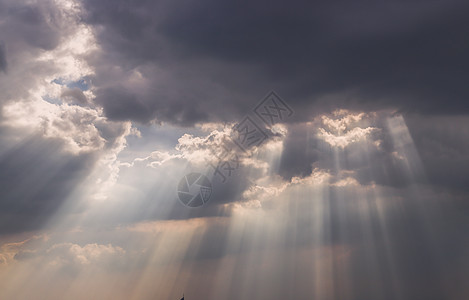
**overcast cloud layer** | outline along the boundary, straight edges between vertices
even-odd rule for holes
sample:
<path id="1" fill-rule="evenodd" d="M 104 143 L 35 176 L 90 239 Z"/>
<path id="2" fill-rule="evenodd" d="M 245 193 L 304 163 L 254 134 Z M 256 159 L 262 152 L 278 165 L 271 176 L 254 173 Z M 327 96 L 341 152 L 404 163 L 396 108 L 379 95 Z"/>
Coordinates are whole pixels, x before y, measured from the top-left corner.
<path id="1" fill-rule="evenodd" d="M 469 43 L 466 38 L 468 23 L 466 16 L 469 6 L 465 1 L 392 1 L 384 3 L 370 1 L 326 3 L 315 1 L 272 2 L 196 1 L 175 2 L 171 1 L 87 1 L 85 5 L 84 21 L 99 27 L 98 40 L 103 48 L 102 55 L 96 58 L 97 70 L 96 82 L 97 100 L 105 109 L 108 116 L 115 119 L 130 119 L 145 122 L 155 118 L 183 124 L 216 119 L 229 120 L 250 108 L 251 103 L 264 95 L 266 90 L 275 89 L 303 112 L 297 116 L 297 120 L 338 105 L 350 108 L 371 109 L 388 108 L 426 113 L 463 113 L 468 111 L 467 101 L 468 91 L 464 82 L 467 77 Z M 144 79 L 138 87 L 130 83 L 136 71 L 140 72 Z"/>
<path id="2" fill-rule="evenodd" d="M 469 268 L 469 109 L 468 102 L 469 4 L 464 1 L 364 1 L 327 3 L 318 1 L 194 1 L 54 0 L 28 1 L 0 0 L 0 299 L 179 299 L 184 291 L 187 299 L 467 299 Z M 236 132 L 234 125 L 249 115 L 268 137 L 248 154 L 235 150 L 239 159 L 231 177 L 213 173 L 219 152 Z M 200 209 L 190 209 L 178 202 L 176 190 L 180 179 L 189 172 L 201 172 L 209 177 L 213 188 L 211 201 Z M 253 109 L 273 89 L 293 110 L 275 126 L 265 125 Z"/>

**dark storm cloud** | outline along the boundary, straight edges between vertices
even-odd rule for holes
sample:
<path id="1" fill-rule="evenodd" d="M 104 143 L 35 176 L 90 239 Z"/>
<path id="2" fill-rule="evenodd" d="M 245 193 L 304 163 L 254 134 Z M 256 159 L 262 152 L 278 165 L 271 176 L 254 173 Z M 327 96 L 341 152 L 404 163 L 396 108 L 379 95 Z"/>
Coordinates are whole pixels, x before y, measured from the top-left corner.
<path id="1" fill-rule="evenodd" d="M 468 192 L 469 186 L 469 118 L 467 115 L 453 116 L 430 116 L 424 117 L 417 115 L 411 115 L 406 118 L 409 130 L 413 137 L 417 149 L 424 165 L 428 181 L 435 187 L 439 187 L 448 188 L 454 191 L 463 191 Z"/>
<path id="2" fill-rule="evenodd" d="M 111 117 L 146 121 L 154 117 L 178 123 L 189 123 L 211 119 L 230 119 L 250 108 L 250 101 L 255 101 L 273 87 L 291 101 L 298 111 L 298 119 L 338 105 L 371 109 L 390 107 L 406 111 L 449 113 L 468 111 L 467 100 L 469 91 L 465 82 L 469 62 L 465 53 L 469 51 L 467 36 L 469 4 L 460 1 L 430 2 L 412 1 L 335 3 L 331 4 L 301 1 L 288 3 L 278 2 L 185 1 L 176 3 L 168 1 L 85 1 L 85 21 L 99 26 L 98 41 L 103 48 L 106 62 L 99 62 L 95 87 L 98 91 L 98 101 Z M 128 70 L 144 66 L 148 69 L 155 68 L 174 75 L 165 85 L 154 90 L 149 89 L 116 98 L 113 86 L 118 85 L 101 78 L 112 75 L 110 64 Z M 146 80 L 156 85 L 163 80 L 160 73 L 148 71 L 143 74 Z M 178 120 L 168 108 L 175 101 L 180 104 L 176 108 L 183 114 Z M 186 107 L 196 107 L 193 114 L 184 112 Z M 324 98 L 334 94 L 334 99 L 325 104 Z M 125 81 L 129 76 L 125 74 L 119 79 Z M 313 103 L 322 103 L 322 108 L 316 107 Z M 166 90 L 179 91 L 170 95 Z"/>
<path id="3" fill-rule="evenodd" d="M 64 32 L 60 29 L 64 29 L 63 16 L 59 12 L 53 1 L 48 0 L 26 5 L 24 3 L 12 1 L 3 1 L 0 4 L 0 17 L 5 21 L 0 26 L 0 30 L 4 35 L 2 38 L 14 40 L 27 44 L 27 47 L 37 48 L 45 50 L 51 50 L 58 46 L 61 36 Z M 22 50 L 27 50 L 23 48 Z"/>
<path id="4" fill-rule="evenodd" d="M 0 71 L 3 71 L 5 73 L 7 69 L 7 65 L 6 52 L 4 43 L 0 41 Z"/>
<path id="5" fill-rule="evenodd" d="M 92 155 L 85 155 L 77 156 L 62 152 L 63 145 L 59 140 L 47 139 L 36 136 L 31 136 L 18 144 L 12 143 L 12 136 L 16 133 L 2 128 L 0 137 L 3 143 L 8 143 L 9 147 L 1 149 L 0 158 L 0 234 L 36 230 L 42 226 L 61 206 L 66 201 L 67 197 L 88 173 L 95 160 Z"/>

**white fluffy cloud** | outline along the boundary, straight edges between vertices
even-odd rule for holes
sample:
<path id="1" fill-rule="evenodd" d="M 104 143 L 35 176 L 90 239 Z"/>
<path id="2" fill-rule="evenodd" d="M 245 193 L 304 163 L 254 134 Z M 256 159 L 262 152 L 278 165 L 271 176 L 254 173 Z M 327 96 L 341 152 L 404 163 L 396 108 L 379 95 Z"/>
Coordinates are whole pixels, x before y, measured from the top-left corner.
<path id="1" fill-rule="evenodd" d="M 333 147 L 341 148 L 342 149 L 353 143 L 365 140 L 373 133 L 380 130 L 376 127 L 366 126 L 366 122 L 369 122 L 370 116 L 363 113 L 354 114 L 346 110 L 338 110 L 333 112 L 331 116 L 321 116 L 322 127 L 318 128 L 318 137 L 325 141 Z"/>

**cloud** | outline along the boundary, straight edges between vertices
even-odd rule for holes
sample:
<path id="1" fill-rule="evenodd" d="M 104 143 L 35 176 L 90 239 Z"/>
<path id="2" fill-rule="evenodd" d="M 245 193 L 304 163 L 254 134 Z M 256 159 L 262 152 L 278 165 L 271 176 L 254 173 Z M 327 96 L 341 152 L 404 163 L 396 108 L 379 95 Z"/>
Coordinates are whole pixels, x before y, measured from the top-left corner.
<path id="1" fill-rule="evenodd" d="M 318 129 L 318 137 L 325 141 L 333 147 L 345 148 L 349 144 L 366 139 L 370 134 L 379 129 L 372 127 L 368 127 L 364 128 L 360 127 L 358 123 L 362 120 L 364 113 L 354 115 L 345 110 L 332 112 L 335 118 L 330 118 L 327 116 L 322 116 L 322 121 L 324 128 L 322 127 Z"/>
<path id="2" fill-rule="evenodd" d="M 0 144 L 5 145 L 0 152 L 0 176 L 3 180 L 0 195 L 0 230 L 1 234 L 40 229 L 73 197 L 73 193 L 86 182 L 87 190 L 93 189 L 87 180 L 100 178 L 92 168 L 99 166 L 102 171 L 109 168 L 125 145 L 125 137 L 136 132 L 128 122 L 111 122 L 103 115 L 102 109 L 91 103 L 93 93 L 84 89 L 79 91 L 64 84 L 82 80 L 93 71 L 83 56 L 95 49 L 94 38 L 89 26 L 79 21 L 80 3 L 75 1 L 43 1 L 36 3 L 17 1 L 3 1 L 0 5 L 0 33 L 3 39 L 0 58 L 4 58 L 6 48 L 8 52 L 8 74 L 2 74 L 0 102 L 1 113 L 0 126 Z M 69 211 L 79 211 L 84 208 L 72 207 Z M 101 178 L 100 183 L 107 182 Z M 100 176 L 106 177 L 103 171 Z"/>
<path id="3" fill-rule="evenodd" d="M 106 245 L 95 244 L 87 244 L 83 246 L 71 243 L 63 243 L 59 244 L 55 244 L 46 251 L 46 255 L 49 255 L 53 258 L 54 262 L 59 261 L 57 263 L 82 265 L 89 266 L 105 264 L 113 265 L 117 262 L 124 256 L 125 252 L 121 247 L 115 247 L 110 244 Z"/>
<path id="4" fill-rule="evenodd" d="M 240 3 L 207 0 L 176 3 L 170 1 L 50 0 L 35 2 L 6 0 L 0 2 L 0 145 L 0 298 L 32 299 L 41 296 L 51 299 L 104 298 L 123 299 L 173 299 L 181 288 L 202 299 L 237 299 L 336 298 L 465 299 L 467 270 L 467 172 L 469 144 L 467 95 L 467 2 L 324 3 L 296 1 L 287 4 L 276 1 Z M 224 139 L 233 135 L 233 124 L 247 115 L 254 116 L 253 107 L 273 88 L 295 112 L 294 116 L 273 127 L 261 126 L 269 137 L 248 156 L 241 155 L 233 172 L 224 179 L 214 169 L 226 145 Z M 177 183 L 189 172 L 207 173 L 213 187 L 211 202 L 201 209 L 187 209 L 177 200 Z"/>
<path id="5" fill-rule="evenodd" d="M 466 78 L 463 66 L 468 62 L 465 53 L 468 47 L 463 29 L 468 24 L 464 14 L 469 8 L 465 2 L 457 1 L 424 3 L 412 2 L 375 3 L 368 5 L 341 3 L 332 4 L 298 1 L 285 5 L 277 1 L 269 4 L 268 8 L 260 1 L 248 4 L 220 3 L 211 0 L 176 5 L 169 1 L 131 3 L 123 0 L 114 8 L 110 8 L 108 0 L 98 1 L 84 1 L 84 20 L 97 28 L 97 41 L 103 50 L 89 61 L 96 69 L 94 80 L 97 101 L 111 118 L 148 122 L 154 119 L 179 124 L 223 120 L 232 121 L 246 113 L 265 92 L 274 88 L 297 110 L 296 120 L 305 120 L 312 114 L 332 111 L 339 107 L 368 111 L 387 109 L 425 113 L 456 113 L 468 110 L 464 100 L 468 93 L 462 78 Z M 205 15 L 208 10 L 213 11 L 210 16 Z"/>
<path id="6" fill-rule="evenodd" d="M 0 42 L 0 71 L 2 71 L 5 73 L 6 73 L 7 67 L 6 50 L 5 44 L 2 42 Z"/>
<path id="7" fill-rule="evenodd" d="M 76 156 L 60 152 L 62 145 L 60 141 L 42 138 L 33 136 L 7 151 L 3 151 L 0 163 L 1 190 L 0 213 L 0 233 L 33 230 L 43 225 L 54 212 L 58 210 L 78 183 L 82 181 L 88 172 L 87 168 L 95 159 L 89 155 Z"/>
<path id="8" fill-rule="evenodd" d="M 239 166 L 225 182 L 215 171 L 217 160 L 217 152 L 223 149 L 225 139 L 231 135 L 232 127 L 212 124 L 202 132 L 182 134 L 173 149 L 150 151 L 147 156 L 139 157 L 127 162 L 120 162 L 118 166 L 118 176 L 108 191 L 107 198 L 116 202 L 111 209 L 106 208 L 106 216 L 101 220 L 119 220 L 132 223 L 148 219 L 183 219 L 214 216 L 229 216 L 235 207 L 252 206 L 266 209 L 273 205 L 267 199 L 279 197 L 291 198 L 284 190 L 291 185 L 313 185 L 321 183 L 328 192 L 339 193 L 346 189 L 371 190 L 386 188 L 392 188 L 394 193 L 398 194 L 416 185 L 429 186 L 439 186 L 445 189 L 452 189 L 453 183 L 427 181 L 437 175 L 433 169 L 429 174 L 424 167 L 427 163 L 422 162 L 420 144 L 414 142 L 405 121 L 401 115 L 388 111 L 366 113 L 341 110 L 330 114 L 317 116 L 311 122 L 289 124 L 282 129 L 284 133 L 272 137 L 257 148 L 251 157 L 240 155 Z M 178 181 L 186 174 L 191 172 L 200 172 L 209 176 L 214 188 L 211 201 L 206 208 L 198 210 L 186 210 L 177 200 L 176 190 Z M 344 144 L 332 144 L 323 134 L 327 130 L 332 138 L 343 139 Z M 130 198 L 134 199 L 131 204 L 125 199 Z M 95 210 L 104 210 L 100 205 Z"/>
<path id="9" fill-rule="evenodd" d="M 467 167 L 469 148 L 468 138 L 469 134 L 466 124 L 469 122 L 467 115 L 455 116 L 440 116 L 424 117 L 417 115 L 412 115 L 405 119 L 408 126 L 417 150 L 420 156 L 430 183 L 435 187 L 451 190 L 457 193 L 467 190 L 468 184 Z"/>
<path id="10" fill-rule="evenodd" d="M 82 105 L 87 104 L 88 100 L 86 96 L 81 89 L 77 88 L 73 88 L 71 89 L 66 89 L 66 90 L 62 92 L 61 97 L 73 103 L 82 104 Z"/>

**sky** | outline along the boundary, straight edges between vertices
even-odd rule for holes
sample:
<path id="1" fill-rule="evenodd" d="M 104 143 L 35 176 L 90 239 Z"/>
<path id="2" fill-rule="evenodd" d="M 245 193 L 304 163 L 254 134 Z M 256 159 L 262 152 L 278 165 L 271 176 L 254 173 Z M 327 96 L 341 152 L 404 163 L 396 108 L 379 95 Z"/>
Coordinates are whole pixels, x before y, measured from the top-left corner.
<path id="1" fill-rule="evenodd" d="M 289 299 L 348 300 L 467 299 L 469 294 L 469 100 L 469 22 L 467 1 L 445 0 L 335 1 L 93 0 L 0 0 L 0 299 L 179 299 L 184 295 L 188 300 Z"/>

